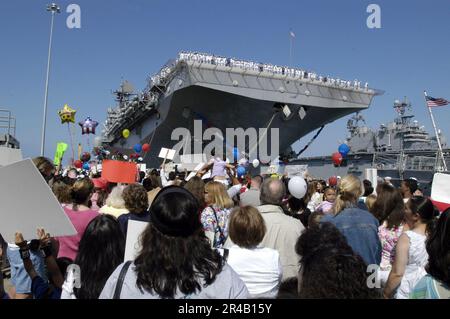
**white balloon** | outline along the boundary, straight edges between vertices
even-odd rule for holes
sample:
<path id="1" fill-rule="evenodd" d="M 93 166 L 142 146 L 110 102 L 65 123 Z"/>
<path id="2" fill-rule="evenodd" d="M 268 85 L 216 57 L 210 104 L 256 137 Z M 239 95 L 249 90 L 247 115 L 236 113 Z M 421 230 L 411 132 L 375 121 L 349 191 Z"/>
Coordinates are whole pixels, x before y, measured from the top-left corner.
<path id="1" fill-rule="evenodd" d="M 307 184 L 303 178 L 299 176 L 295 176 L 289 180 L 288 187 L 289 191 L 291 195 L 298 199 L 302 199 L 305 195 L 307 191 Z"/>
<path id="2" fill-rule="evenodd" d="M 254 159 L 252 163 L 255 168 L 259 166 L 260 162 L 258 159 Z"/>

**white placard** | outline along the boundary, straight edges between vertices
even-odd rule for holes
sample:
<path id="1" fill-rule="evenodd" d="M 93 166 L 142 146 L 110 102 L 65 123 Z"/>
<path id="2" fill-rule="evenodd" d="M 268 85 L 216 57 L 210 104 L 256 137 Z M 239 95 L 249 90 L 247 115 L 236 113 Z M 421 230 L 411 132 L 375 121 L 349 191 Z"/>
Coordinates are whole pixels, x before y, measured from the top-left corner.
<path id="1" fill-rule="evenodd" d="M 0 232 L 7 242 L 14 243 L 16 231 L 21 232 L 25 240 L 35 239 L 37 236 L 37 228 L 43 228 L 54 237 L 59 236 L 69 236 L 77 234 L 76 230 L 62 208 L 55 196 L 38 170 L 30 159 L 27 159 L 22 161 L 0 168 Z"/>
<path id="2" fill-rule="evenodd" d="M 16 149 L 4 147 L 0 147 L 0 167 L 8 165 L 22 160 L 22 154 L 20 149 Z"/>
<path id="3" fill-rule="evenodd" d="M 433 179 L 431 191 L 431 199 L 439 202 L 446 203 L 450 203 L 450 174 L 436 173 L 435 172 Z"/>
<path id="4" fill-rule="evenodd" d="M 176 151 L 172 149 L 162 148 L 158 156 L 160 158 L 166 158 L 168 160 L 173 160 L 173 159 L 175 155 Z"/>
<path id="5" fill-rule="evenodd" d="M 137 164 L 139 168 L 140 171 L 145 172 L 146 172 L 147 168 L 146 167 L 146 163 L 139 163 L 141 164 Z"/>
<path id="6" fill-rule="evenodd" d="M 140 249 L 139 237 L 143 231 L 144 231 L 148 224 L 148 222 L 129 220 L 128 223 L 126 243 L 124 261 L 134 260 L 138 253 Z"/>
<path id="7" fill-rule="evenodd" d="M 290 178 L 295 176 L 299 176 L 303 178 L 305 178 L 305 173 L 306 175 L 308 165 L 287 165 L 286 164 L 284 173 Z"/>

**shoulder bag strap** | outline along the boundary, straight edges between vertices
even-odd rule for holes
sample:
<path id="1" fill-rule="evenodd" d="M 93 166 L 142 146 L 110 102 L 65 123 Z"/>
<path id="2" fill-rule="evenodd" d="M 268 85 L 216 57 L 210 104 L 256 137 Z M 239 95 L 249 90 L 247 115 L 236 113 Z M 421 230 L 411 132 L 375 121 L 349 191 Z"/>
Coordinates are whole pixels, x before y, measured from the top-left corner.
<path id="1" fill-rule="evenodd" d="M 115 290 L 114 294 L 113 299 L 120 299 L 121 292 L 124 280 L 128 269 L 132 262 L 133 261 L 127 261 L 124 265 L 119 275 Z"/>
<path id="2" fill-rule="evenodd" d="M 224 234 L 219 224 L 219 222 L 215 209 L 214 210 L 213 206 L 211 206 L 209 207 L 213 210 L 214 214 L 217 224 L 217 226 L 221 235 L 224 236 Z"/>

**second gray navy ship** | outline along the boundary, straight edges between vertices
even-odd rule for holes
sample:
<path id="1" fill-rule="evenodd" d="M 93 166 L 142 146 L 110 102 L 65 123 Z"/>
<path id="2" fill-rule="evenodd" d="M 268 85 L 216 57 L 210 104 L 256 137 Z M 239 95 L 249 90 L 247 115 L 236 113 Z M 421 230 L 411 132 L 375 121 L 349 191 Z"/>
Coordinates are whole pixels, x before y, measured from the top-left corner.
<path id="1" fill-rule="evenodd" d="M 376 168 L 378 177 L 390 178 L 392 183 L 398 186 L 401 180 L 415 177 L 425 194 L 429 194 L 434 173 L 438 172 L 449 173 L 446 168 L 450 167 L 450 152 L 445 137 L 439 130 L 438 132 L 443 152 L 443 157 L 440 153 L 436 136 L 430 136 L 411 113 L 411 105 L 406 98 L 402 101 L 396 100 L 393 106 L 398 116 L 391 122 L 387 124 L 381 124 L 379 128 L 374 130 L 368 127 L 363 116 L 358 112 L 347 121 L 348 136 L 346 142 L 351 149 L 343 163 L 339 167 L 333 164 L 330 156 L 305 157 L 290 162 L 290 164 L 301 164 L 308 165 L 308 173 L 316 178 L 327 179 L 331 176 L 343 176 L 347 174 L 353 174 L 363 179 L 366 168 Z"/>

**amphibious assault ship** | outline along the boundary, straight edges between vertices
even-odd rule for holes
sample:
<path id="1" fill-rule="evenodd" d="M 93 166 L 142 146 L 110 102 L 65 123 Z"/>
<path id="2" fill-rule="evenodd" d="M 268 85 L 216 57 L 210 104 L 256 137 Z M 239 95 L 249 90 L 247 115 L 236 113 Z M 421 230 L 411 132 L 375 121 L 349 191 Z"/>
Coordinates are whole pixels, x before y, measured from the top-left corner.
<path id="1" fill-rule="evenodd" d="M 363 116 L 358 112 L 348 120 L 347 127 L 349 135 L 345 141 L 351 149 L 343 163 L 339 167 L 333 164 L 330 156 L 307 157 L 294 160 L 289 164 L 297 164 L 308 165 L 308 173 L 316 178 L 327 179 L 331 176 L 343 176 L 347 174 L 353 174 L 364 179 L 365 169 L 370 168 L 376 168 L 378 176 L 383 178 L 390 177 L 393 184 L 398 186 L 401 180 L 409 178 L 416 178 L 425 193 L 429 194 L 431 183 L 434 173 L 439 172 L 450 173 L 446 170 L 450 167 L 450 152 L 445 137 L 439 130 L 438 134 L 442 149 L 442 156 L 439 148 L 436 136 L 430 136 L 421 124 L 416 120 L 411 112 L 411 104 L 406 98 L 402 101 L 396 100 L 393 106 L 398 116 L 391 122 L 387 124 L 382 124 L 375 131 L 367 126 Z"/>
<path id="2" fill-rule="evenodd" d="M 290 146 L 301 137 L 322 126 L 346 115 L 368 108 L 374 96 L 382 93 L 357 80 L 350 81 L 328 76 L 322 76 L 306 70 L 199 53 L 181 52 L 176 58 L 168 61 L 159 72 L 148 79 L 148 84 L 142 92 L 136 94 L 129 83 L 124 82 L 115 93 L 117 104 L 116 108 L 109 108 L 107 117 L 102 134 L 103 144 L 123 154 L 131 153 L 134 145 L 138 143 L 150 143 L 151 151 L 146 154 L 143 159 L 149 166 L 159 166 L 162 161 L 156 157 L 162 147 L 171 148 L 180 141 L 171 139 L 173 130 L 180 127 L 189 129 L 190 135 L 194 136 L 194 120 L 202 120 L 202 132 L 208 128 L 213 127 L 225 132 L 227 128 L 267 128 L 266 141 L 271 139 L 271 128 L 279 128 L 279 151 L 282 155 L 290 153 Z M 242 152 L 247 154 L 250 147 L 259 146 L 260 140 L 248 142 Z M 123 138 L 122 133 L 127 128 L 131 133 L 128 138 Z M 180 155 L 186 154 L 186 150 L 175 149 Z M 273 159 L 279 154 L 273 153 Z"/>

